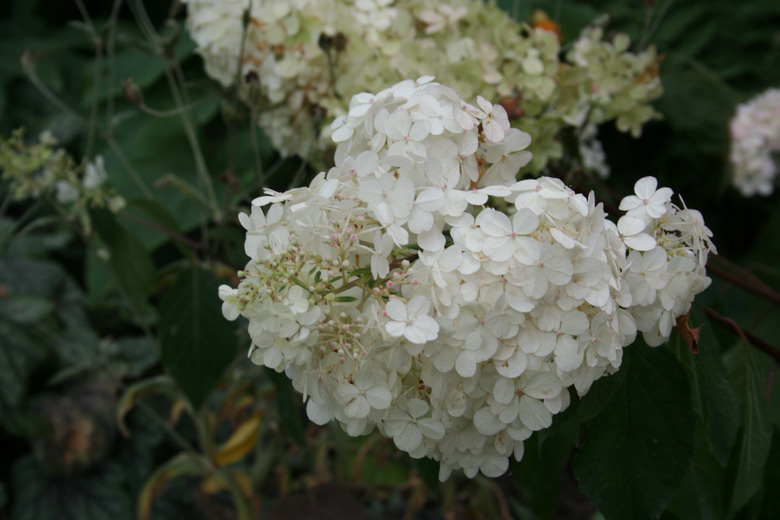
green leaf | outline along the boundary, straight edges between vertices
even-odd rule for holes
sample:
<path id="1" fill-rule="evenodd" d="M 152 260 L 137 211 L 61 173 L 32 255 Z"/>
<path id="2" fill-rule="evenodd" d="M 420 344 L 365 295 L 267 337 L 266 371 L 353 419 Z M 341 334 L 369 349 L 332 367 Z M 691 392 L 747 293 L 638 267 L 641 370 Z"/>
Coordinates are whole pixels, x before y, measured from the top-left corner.
<path id="1" fill-rule="evenodd" d="M 730 515 L 735 514 L 758 492 L 763 481 L 764 467 L 771 446 L 772 426 L 765 394 L 766 377 L 761 369 L 757 351 L 751 345 L 743 344 L 737 347 L 735 364 L 741 384 L 738 388 L 743 399 L 742 420 L 742 429 L 729 464 L 731 472 L 728 501 Z"/>
<path id="2" fill-rule="evenodd" d="M 574 461 L 574 470 L 583 490 L 598 506 L 607 517 L 626 519 L 657 518 L 673 497 L 679 483 L 690 463 L 693 449 L 693 416 L 689 395 L 690 391 L 685 372 L 670 352 L 661 348 L 649 348 L 639 341 L 625 350 L 620 372 L 626 372 L 623 386 L 617 390 L 608 407 L 585 425 L 585 440 Z"/>
<path id="3" fill-rule="evenodd" d="M 512 473 L 519 485 L 525 502 L 539 518 L 552 518 L 560 506 L 561 498 L 567 476 L 567 469 L 577 439 L 580 422 L 581 402 L 579 406 L 572 406 L 554 419 L 552 426 L 533 435 L 526 441 L 523 458 L 519 463 L 512 463 Z M 541 474 L 545 474 L 544 480 L 537 477 Z M 610 377 L 602 380 L 615 379 Z"/>
<path id="4" fill-rule="evenodd" d="M 108 265 L 121 291 L 129 300 L 135 309 L 140 310 L 150 296 L 151 288 L 155 278 L 155 267 L 149 254 L 139 240 L 116 221 L 114 215 L 105 210 L 98 210 L 92 212 L 92 220 L 97 233 L 110 251 Z"/>
<path id="5" fill-rule="evenodd" d="M 577 407 L 577 411 L 580 421 L 588 421 L 598 416 L 605 409 L 609 406 L 612 400 L 621 390 L 624 387 L 627 371 L 620 369 L 616 373 L 601 378 L 594 382 L 586 395 L 582 397 Z"/>
<path id="6" fill-rule="evenodd" d="M 177 220 L 164 206 L 153 200 L 149 199 L 135 199 L 128 202 L 128 207 L 136 208 L 142 211 L 156 223 L 174 232 L 181 233 L 181 229 Z"/>
<path id="7" fill-rule="evenodd" d="M 128 201 L 128 207 L 137 210 L 144 214 L 143 218 L 150 219 L 153 225 L 159 226 L 156 237 L 147 239 L 144 243 L 151 247 L 155 247 L 171 239 L 166 235 L 165 231 L 173 232 L 180 235 L 183 234 L 178 222 L 171 212 L 163 205 L 151 199 L 144 199 L 141 198 Z M 174 242 L 187 257 L 187 248 L 178 242 Z"/>
<path id="8" fill-rule="evenodd" d="M 228 364 L 235 358 L 237 351 L 237 341 L 234 324 L 223 317 L 217 292 L 220 282 L 212 273 L 198 268 L 191 268 L 180 273 L 176 281 L 166 292 L 160 305 L 160 337 L 163 363 L 195 407 L 199 407 L 217 382 Z"/>
<path id="9" fill-rule="evenodd" d="M 761 509 L 760 518 L 771 518 L 776 515 L 780 508 L 780 493 L 776 493 L 780 486 L 780 428 L 774 428 L 771 448 L 766 465 L 764 484 L 763 488 L 764 494 Z"/>
<path id="10" fill-rule="evenodd" d="M 0 408 L 4 409 L 17 406 L 25 395 L 27 379 L 40 362 L 44 360 L 48 350 L 46 344 L 36 330 L 0 319 Z"/>
<path id="11" fill-rule="evenodd" d="M 101 348 L 99 339 L 93 330 L 87 328 L 73 327 L 69 327 L 63 331 L 58 333 L 54 341 L 54 350 L 57 358 L 62 366 L 67 367 L 81 367 L 86 369 L 97 368 L 100 364 L 100 352 Z"/>
<path id="12" fill-rule="evenodd" d="M 721 465 L 726 466 L 739 429 L 739 400 L 728 380 L 721 356 L 720 346 L 709 322 L 696 306 L 691 317 L 693 327 L 701 323 L 699 346 L 700 350 L 699 354 L 694 354 L 683 341 L 680 334 L 676 333 L 673 343 L 678 360 L 685 366 L 691 383 L 693 405 L 704 426 L 704 432 L 713 454 Z"/>
<path id="13" fill-rule="evenodd" d="M 726 517 L 725 505 L 723 499 L 723 491 L 725 483 L 725 470 L 710 450 L 707 442 L 696 442 L 693 462 L 684 476 L 669 510 L 682 519 L 689 520 L 699 519 L 704 520 L 711 520 L 722 519 Z M 701 425 L 697 425 L 695 438 L 701 439 L 705 434 Z"/>
<path id="14" fill-rule="evenodd" d="M 299 443 L 303 445 L 305 442 L 301 417 L 301 405 L 302 399 L 293 388 L 290 379 L 284 374 L 268 369 L 266 373 L 276 389 L 276 401 L 281 424 L 286 431 Z"/>
<path id="15" fill-rule="evenodd" d="M 137 378 L 159 361 L 160 355 L 159 348 L 156 343 L 145 337 L 126 337 L 118 340 L 111 345 L 111 358 L 109 361 L 109 368 L 115 373 L 123 377 Z"/>
<path id="16" fill-rule="evenodd" d="M 20 324 L 29 324 L 38 322 L 51 313 L 54 308 L 53 302 L 47 299 L 33 296 L 26 296 L 22 295 L 4 299 L 0 299 L 0 317 L 8 321 Z"/>
<path id="17" fill-rule="evenodd" d="M 127 478 L 127 485 L 132 496 L 137 496 L 144 482 L 154 470 L 157 463 L 156 459 L 159 453 L 158 448 L 166 438 L 166 433 L 161 425 L 150 419 L 148 415 L 141 410 L 135 410 L 128 415 L 125 422 L 132 436 L 128 439 L 122 438 L 116 451 L 116 460 L 121 463 L 125 470 Z M 166 408 L 157 410 L 158 415 L 164 417 L 168 412 L 166 403 Z"/>
<path id="18" fill-rule="evenodd" d="M 81 475 L 64 478 L 59 477 L 53 478 L 47 477 L 43 470 L 32 456 L 25 456 L 13 466 L 13 486 L 14 504 L 11 519 L 16 520 L 36 520 L 45 519 L 70 520 L 128 520 L 132 518 L 130 500 L 123 488 L 124 476 L 121 467 L 115 464 L 106 464 Z"/>
<path id="19" fill-rule="evenodd" d="M 108 97 L 121 95 L 123 91 L 122 80 L 131 79 L 139 88 L 143 89 L 150 86 L 163 76 L 166 65 L 164 59 L 132 47 L 115 53 L 110 65 L 114 69 L 110 72 L 115 80 L 113 84 L 109 85 L 104 84 L 104 88 L 100 92 L 98 98 L 102 100 Z M 189 38 L 180 38 L 176 45 L 175 51 L 176 59 L 181 61 L 187 58 L 195 48 Z M 84 92 L 85 101 L 92 100 L 95 93 L 91 84 L 89 89 Z M 101 74 L 108 74 L 105 70 Z"/>

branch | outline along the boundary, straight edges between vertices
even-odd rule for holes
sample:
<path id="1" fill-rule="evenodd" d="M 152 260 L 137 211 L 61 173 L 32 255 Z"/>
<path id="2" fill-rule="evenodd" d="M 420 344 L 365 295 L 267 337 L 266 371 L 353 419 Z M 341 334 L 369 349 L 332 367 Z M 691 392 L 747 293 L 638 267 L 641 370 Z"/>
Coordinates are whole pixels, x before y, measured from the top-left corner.
<path id="1" fill-rule="evenodd" d="M 195 250 L 199 250 L 203 249 L 203 245 L 187 237 L 169 229 L 152 221 L 147 220 L 139 216 L 127 211 L 121 211 L 120 215 L 147 227 L 162 233 L 176 241 L 177 241 Z"/>
<path id="2" fill-rule="evenodd" d="M 708 264 L 707 271 L 732 284 L 755 294 L 761 296 L 775 304 L 780 305 L 780 294 L 758 278 L 750 271 L 734 264 L 726 259 L 719 256 L 713 256 L 714 263 Z"/>
<path id="3" fill-rule="evenodd" d="M 780 364 L 780 349 L 760 338 L 754 334 L 744 329 L 732 319 L 722 315 L 708 307 L 704 307 L 703 310 L 711 320 L 741 337 L 745 341 L 767 354 L 774 359 L 776 363 Z"/>

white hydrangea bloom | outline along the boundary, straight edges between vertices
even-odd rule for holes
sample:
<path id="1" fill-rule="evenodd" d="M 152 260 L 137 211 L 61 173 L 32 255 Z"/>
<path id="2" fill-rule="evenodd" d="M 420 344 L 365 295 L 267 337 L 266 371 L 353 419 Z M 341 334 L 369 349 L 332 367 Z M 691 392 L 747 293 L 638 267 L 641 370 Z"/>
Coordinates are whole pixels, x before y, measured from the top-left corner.
<path id="1" fill-rule="evenodd" d="M 332 143 L 350 139 L 355 128 L 343 116 L 360 117 L 375 101 L 367 92 L 377 91 L 404 78 L 432 74 L 470 100 L 480 95 L 504 105 L 508 110 L 494 110 L 493 102 L 478 106 L 489 115 L 484 120 L 487 139 L 501 141 L 505 118 L 533 138 L 536 150 L 528 170 L 541 173 L 550 160 L 561 159 L 564 150 L 558 135 L 563 128 L 615 121 L 619 129 L 638 135 L 643 124 L 658 115 L 648 103 L 662 94 L 654 49 L 637 54 L 628 51 L 628 38 L 623 35 L 607 42 L 600 27 L 587 27 L 562 60 L 559 35 L 544 28 L 516 22 L 493 2 L 478 0 L 452 0 L 443 4 L 437 0 L 252 0 L 246 28 L 243 17 L 250 6 L 249 0 L 184 0 L 188 7 L 188 28 L 205 63 L 206 72 L 226 87 L 237 86 L 244 99 L 256 109 L 260 124 L 281 154 L 306 156 L 317 165 L 330 164 Z M 428 128 L 408 124 L 397 131 L 437 134 L 468 119 L 461 107 L 448 107 Z M 594 134 L 587 141 L 582 160 L 598 161 L 599 147 Z M 425 101 L 426 115 L 436 115 L 443 107 Z M 516 163 L 498 168 L 516 173 Z M 603 171 L 602 162 L 585 166 Z M 410 133 L 410 148 L 416 142 Z"/>
<path id="2" fill-rule="evenodd" d="M 712 245 L 700 214 L 674 206 L 652 178 L 638 181 L 635 195 L 623 201 L 640 227 L 631 236 L 646 235 L 653 247 L 636 249 L 606 217 L 602 206 L 549 177 L 514 182 L 514 175 L 492 175 L 495 165 L 527 162 L 528 135 L 511 130 L 501 107 L 480 99 L 475 107 L 452 90 L 425 77 L 352 99 L 353 110 L 333 125 L 351 130 L 336 149 L 336 165 L 304 187 L 257 198 L 251 215 L 241 214 L 249 260 L 237 289 L 224 286 L 218 291 L 226 318 L 247 317 L 252 344 L 250 356 L 254 362 L 287 374 L 306 400 L 308 417 L 319 425 L 335 419 L 349 435 L 362 435 L 376 428 L 413 457 L 431 457 L 440 462 L 442 480 L 459 468 L 467 475 L 498 476 L 508 468 L 509 457 L 522 458 L 524 441 L 535 431 L 543 430 L 570 403 L 569 386 L 584 395 L 595 380 L 619 368 L 624 347 L 641 331 L 652 345 L 667 338 L 676 317 L 688 310 L 693 296 L 709 284 L 703 268 Z"/>
<path id="3" fill-rule="evenodd" d="M 778 168 L 777 154 L 780 153 L 780 89 L 770 89 L 746 103 L 737 107 L 737 112 L 730 125 L 731 135 L 731 146 L 730 157 L 733 169 L 733 184 L 744 196 L 763 195 L 770 195 L 773 191 Z"/>

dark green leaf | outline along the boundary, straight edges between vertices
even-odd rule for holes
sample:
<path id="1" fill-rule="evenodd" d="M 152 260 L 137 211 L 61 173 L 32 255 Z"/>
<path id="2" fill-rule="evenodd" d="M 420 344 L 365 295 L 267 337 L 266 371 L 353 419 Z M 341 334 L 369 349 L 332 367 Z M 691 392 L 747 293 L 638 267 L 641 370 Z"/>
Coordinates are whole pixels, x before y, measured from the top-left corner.
<path id="1" fill-rule="evenodd" d="M 607 517 L 626 519 L 657 518 L 673 497 L 679 483 L 690 463 L 693 449 L 693 415 L 689 395 L 690 391 L 685 372 L 670 352 L 661 348 L 648 348 L 640 341 L 625 350 L 620 372 L 625 372 L 625 383 L 617 390 L 608 407 L 586 425 L 585 440 L 574 461 L 574 470 L 583 490 L 598 506 Z"/>
<path id="2" fill-rule="evenodd" d="M 162 227 L 180 234 L 181 230 L 177 220 L 166 208 L 154 200 L 148 199 L 135 199 L 128 202 L 128 207 L 136 208 L 140 210 L 153 220 L 152 221 Z"/>
<path id="3" fill-rule="evenodd" d="M 136 378 L 141 376 L 144 372 L 156 364 L 159 360 L 160 355 L 158 346 L 152 341 L 144 337 L 126 337 L 118 340 L 113 344 L 112 357 L 109 361 L 109 366 L 113 372 L 124 377 Z"/>
<path id="4" fill-rule="evenodd" d="M 141 309 L 150 295 L 151 287 L 155 278 L 155 267 L 149 254 L 139 240 L 116 221 L 115 216 L 106 210 L 93 211 L 92 218 L 95 230 L 109 250 L 110 256 L 108 263 L 110 270 L 122 292 L 136 309 Z"/>
<path id="5" fill-rule="evenodd" d="M 597 416 L 606 408 L 610 405 L 611 401 L 625 385 L 625 378 L 628 371 L 618 370 L 615 374 L 609 375 L 601 378 L 593 384 L 586 395 L 582 397 L 577 407 L 578 414 L 581 421 L 591 420 Z"/>
<path id="6" fill-rule="evenodd" d="M 709 322 L 696 307 L 691 317 L 691 327 L 701 326 L 699 346 L 700 350 L 699 354 L 693 354 L 677 332 L 673 343 L 678 360 L 686 367 L 691 384 L 693 405 L 704 426 L 704 432 L 714 455 L 721 465 L 726 465 L 737 435 L 739 426 L 739 401 L 727 378 L 721 355 L 720 346 Z"/>
<path id="7" fill-rule="evenodd" d="M 757 351 L 751 345 L 741 344 L 737 348 L 734 359 L 740 382 L 739 390 L 743 400 L 742 417 L 742 429 L 729 464 L 731 472 L 728 489 L 729 515 L 738 512 L 759 490 L 763 481 L 764 467 L 771 446 L 772 426 L 765 394 L 766 374 L 760 367 Z"/>
<path id="8" fill-rule="evenodd" d="M 19 404 L 25 393 L 27 379 L 39 363 L 45 359 L 47 352 L 47 346 L 40 334 L 34 329 L 0 320 L 0 408 L 10 408 Z"/>
<path id="9" fill-rule="evenodd" d="M 0 299 L 0 319 L 21 324 L 29 324 L 37 322 L 43 319 L 53 311 L 54 306 L 52 301 L 38 297 L 32 296 L 15 296 L 8 298 Z"/>
<path id="10" fill-rule="evenodd" d="M 220 282 L 212 273 L 198 268 L 191 268 L 180 273 L 175 283 L 165 293 L 160 306 L 161 319 L 160 336 L 163 363 L 195 407 L 199 407 L 236 354 L 237 341 L 234 324 L 223 317 L 217 291 Z"/>
<path id="11" fill-rule="evenodd" d="M 0 285 L 4 285 L 12 296 L 17 295 L 32 296 L 47 299 L 55 299 L 66 290 L 67 277 L 59 266 L 52 263 L 22 258 L 2 258 L 0 262 Z"/>
<path id="12" fill-rule="evenodd" d="M 780 509 L 780 495 L 777 491 L 780 487 L 780 428 L 774 428 L 771 449 L 767 459 L 763 491 L 763 502 L 762 504 L 760 518 L 771 518 L 776 515 Z"/>
<path id="13" fill-rule="evenodd" d="M 30 233 L 20 236 L 15 237 L 10 243 L 8 249 L 9 254 L 14 256 L 37 257 L 42 257 L 51 252 L 62 248 L 72 239 L 72 231 L 64 229 L 48 233 Z"/>
<path id="14" fill-rule="evenodd" d="M 302 400 L 300 396 L 293 388 L 290 379 L 284 374 L 268 369 L 266 373 L 273 383 L 276 390 L 276 401 L 281 423 L 285 430 L 300 444 L 304 444 L 303 425 L 301 414 L 302 409 L 301 404 Z"/>
<path id="15" fill-rule="evenodd" d="M 99 98 L 121 95 L 123 91 L 122 81 L 130 79 L 141 89 L 148 87 L 163 76 L 166 64 L 163 59 L 134 48 L 130 48 L 116 53 L 111 64 L 114 69 L 111 76 L 115 79 L 114 83 L 101 90 Z M 182 60 L 191 54 L 194 49 L 192 42 L 189 38 L 180 38 L 177 43 L 175 51 L 177 59 Z M 94 91 L 90 89 L 84 92 L 84 97 L 88 102 L 94 95 Z M 105 74 L 106 70 L 101 72 Z"/>
<path id="16" fill-rule="evenodd" d="M 65 366 L 70 366 L 95 367 L 99 361 L 100 341 L 93 330 L 85 328 L 74 327 L 70 327 L 57 335 L 55 342 L 55 353 L 61 364 Z"/>
<path id="17" fill-rule="evenodd" d="M 124 476 L 122 468 L 115 464 L 105 464 L 81 475 L 68 477 L 47 477 L 43 470 L 32 456 L 25 456 L 14 465 L 13 478 L 14 505 L 11 520 L 38 520 L 47 519 L 68 520 L 128 520 L 132 518 L 132 508 L 129 498 L 123 488 Z"/>
<path id="18" fill-rule="evenodd" d="M 127 416 L 126 425 L 131 435 L 130 439 L 121 438 L 117 451 L 117 459 L 125 469 L 130 490 L 132 496 L 137 496 L 144 482 L 153 471 L 155 466 L 156 450 L 167 436 L 162 426 L 151 420 L 143 410 L 134 410 Z M 158 411 L 160 416 L 166 416 L 167 409 Z"/>
<path id="19" fill-rule="evenodd" d="M 560 506 L 561 497 L 567 475 L 567 469 L 577 438 L 580 422 L 581 402 L 579 406 L 572 406 L 554 419 L 551 427 L 536 433 L 524 443 L 525 448 L 522 460 L 518 463 L 512 463 L 512 473 L 519 484 L 526 502 L 540 518 L 551 518 Z M 545 474 L 544 480 L 537 477 L 541 474 Z M 613 378 L 605 378 L 606 381 Z"/>
<path id="20" fill-rule="evenodd" d="M 707 443 L 700 441 L 696 443 L 693 461 L 681 483 L 669 510 L 685 520 L 715 520 L 725 518 L 726 513 L 723 498 L 723 491 L 725 483 L 725 469 L 711 452 Z M 700 425 L 696 430 L 696 438 L 700 439 L 706 435 L 703 429 Z"/>

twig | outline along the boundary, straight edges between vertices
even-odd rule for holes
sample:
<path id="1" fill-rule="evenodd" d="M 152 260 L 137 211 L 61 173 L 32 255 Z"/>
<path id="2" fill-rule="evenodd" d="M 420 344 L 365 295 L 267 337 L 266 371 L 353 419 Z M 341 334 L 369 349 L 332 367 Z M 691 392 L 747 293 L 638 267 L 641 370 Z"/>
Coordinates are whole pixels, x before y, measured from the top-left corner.
<path id="1" fill-rule="evenodd" d="M 711 320 L 741 337 L 745 341 L 767 354 L 774 359 L 776 363 L 780 363 L 780 349 L 760 338 L 754 334 L 744 329 L 732 319 L 722 315 L 716 311 L 708 307 L 704 307 L 703 310 Z"/>
<path id="2" fill-rule="evenodd" d="M 713 256 L 714 263 L 707 264 L 707 271 L 730 283 L 765 298 L 775 304 L 780 305 L 780 294 L 747 270 L 734 264 L 719 256 Z M 726 264 L 720 268 L 719 264 Z"/>
<path id="3" fill-rule="evenodd" d="M 175 240 L 184 244 L 193 249 L 198 250 L 203 249 L 203 245 L 187 237 L 167 228 L 152 221 L 147 220 L 135 214 L 125 211 L 121 211 L 120 215 L 154 230 L 158 231 Z"/>

